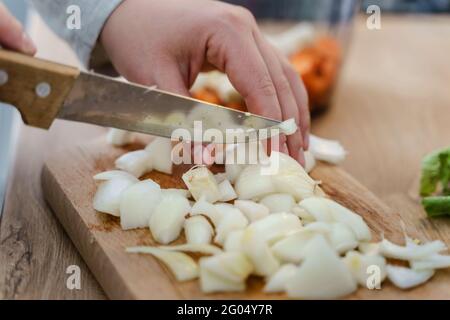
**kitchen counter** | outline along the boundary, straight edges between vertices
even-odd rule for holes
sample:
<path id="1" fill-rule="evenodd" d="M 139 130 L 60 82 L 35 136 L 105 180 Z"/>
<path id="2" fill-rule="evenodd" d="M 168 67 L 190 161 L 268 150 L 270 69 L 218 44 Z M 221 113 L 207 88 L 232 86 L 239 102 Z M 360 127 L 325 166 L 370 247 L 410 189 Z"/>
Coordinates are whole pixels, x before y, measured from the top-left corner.
<path id="1" fill-rule="evenodd" d="M 450 145 L 450 66 L 448 58 L 450 50 L 450 17 L 412 16 L 403 17 L 383 16 L 382 29 L 378 31 L 367 30 L 363 17 L 357 20 L 353 42 L 335 98 L 333 109 L 313 120 L 313 132 L 321 136 L 340 140 L 349 152 L 344 168 L 390 206 L 401 214 L 403 221 L 423 232 L 427 226 L 426 238 L 442 238 L 450 245 L 450 219 L 427 220 L 413 192 L 417 186 L 421 157 L 434 149 Z M 44 159 L 57 150 L 98 136 L 104 129 L 92 126 L 58 121 L 48 133 L 34 128 L 21 127 L 12 177 L 0 223 L 0 299 L 104 299 L 105 295 L 91 274 L 62 228 L 43 200 L 40 182 L 40 174 Z M 78 265 L 81 270 L 81 290 L 69 290 L 66 286 L 67 277 L 66 270 L 70 265 Z"/>

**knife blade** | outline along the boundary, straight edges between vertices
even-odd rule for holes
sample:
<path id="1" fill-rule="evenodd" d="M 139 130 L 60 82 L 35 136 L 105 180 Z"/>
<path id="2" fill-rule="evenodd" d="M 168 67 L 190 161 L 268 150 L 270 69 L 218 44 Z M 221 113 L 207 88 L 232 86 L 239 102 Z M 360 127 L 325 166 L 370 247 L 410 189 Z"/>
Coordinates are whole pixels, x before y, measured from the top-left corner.
<path id="1" fill-rule="evenodd" d="M 201 121 L 202 130 L 215 129 L 225 135 L 228 130 L 240 128 L 248 130 L 249 134 L 242 137 L 248 139 L 253 130 L 276 128 L 281 122 L 245 112 L 239 111 L 189 98 L 164 91 L 135 84 L 128 83 L 97 74 L 82 72 L 75 83 L 57 117 L 63 119 L 94 124 L 171 138 L 173 132 L 177 129 L 186 129 L 193 137 L 194 121 Z"/>
<path id="2" fill-rule="evenodd" d="M 274 130 L 280 125 L 278 121 L 212 104 L 152 88 L 119 80 L 90 72 L 82 72 L 75 68 L 0 49 L 0 100 L 12 104 L 20 111 L 25 123 L 43 128 L 49 128 L 55 118 L 88 123 L 171 138 L 174 130 L 184 129 L 190 133 L 193 141 L 199 141 L 194 135 L 194 127 L 201 122 L 202 133 L 209 129 L 215 129 L 225 137 L 228 130 L 241 129 L 240 135 L 232 141 L 220 141 L 227 143 L 242 142 L 254 139 L 263 139 L 278 133 Z M 258 136 L 254 133 L 268 128 L 266 135 Z M 211 142 L 212 136 L 201 136 L 203 142 Z"/>

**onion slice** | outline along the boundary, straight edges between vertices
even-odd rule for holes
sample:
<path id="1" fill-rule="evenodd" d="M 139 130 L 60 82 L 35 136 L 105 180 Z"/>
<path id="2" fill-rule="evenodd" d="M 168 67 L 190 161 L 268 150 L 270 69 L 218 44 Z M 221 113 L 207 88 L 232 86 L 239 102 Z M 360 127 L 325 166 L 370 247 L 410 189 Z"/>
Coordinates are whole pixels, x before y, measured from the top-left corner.
<path id="1" fill-rule="evenodd" d="M 434 274 L 434 270 L 419 270 L 421 271 L 411 269 L 404 267 L 390 265 L 386 265 L 386 270 L 388 279 L 396 286 L 402 289 L 408 289 L 419 285 L 424 283 L 430 279 Z"/>
<path id="2" fill-rule="evenodd" d="M 106 138 L 107 142 L 112 145 L 118 147 L 120 147 L 126 145 L 132 142 L 133 142 L 134 138 L 132 132 L 114 128 L 111 128 L 108 132 Z"/>
<path id="3" fill-rule="evenodd" d="M 112 171 L 107 171 L 99 173 L 95 175 L 94 175 L 93 179 L 99 181 L 104 181 L 116 179 L 127 179 L 133 182 L 138 182 L 139 180 L 133 175 L 125 171 L 117 170 L 110 170 Z"/>
<path id="4" fill-rule="evenodd" d="M 189 256 L 183 253 L 179 252 L 173 252 L 165 250 L 159 248 L 142 246 L 143 247 L 131 247 L 126 249 L 126 252 L 133 253 L 139 253 L 150 254 L 162 261 L 169 269 L 173 273 L 175 277 L 178 281 L 186 281 L 194 279 L 198 277 L 199 273 L 199 269 L 197 263 Z"/>
<path id="5" fill-rule="evenodd" d="M 269 209 L 265 206 L 261 204 L 259 204 L 250 200 L 237 200 L 234 202 L 234 206 L 240 210 L 246 217 L 250 222 L 253 222 L 261 219 L 269 215 Z"/>
<path id="6" fill-rule="evenodd" d="M 342 162 L 345 158 L 347 153 L 341 144 L 337 141 L 329 140 L 318 137 L 314 135 L 310 135 L 310 145 L 309 149 L 316 159 L 328 162 L 334 164 L 338 164 Z"/>
<path id="7" fill-rule="evenodd" d="M 411 268 L 415 270 L 437 269 L 450 268 L 450 256 L 438 254 L 434 254 L 426 258 L 418 260 L 414 260 L 410 261 Z"/>
<path id="8" fill-rule="evenodd" d="M 123 170 L 130 173 L 136 177 L 140 177 L 144 174 L 152 170 L 152 161 L 150 155 L 147 151 L 143 150 L 137 150 L 139 151 L 134 151 L 126 153 L 117 159 L 115 163 L 116 168 Z"/>
<path id="9" fill-rule="evenodd" d="M 330 246 L 322 235 L 316 235 L 309 243 L 305 249 L 305 256 L 304 260 L 293 277 L 289 281 L 286 286 L 288 296 L 292 298 L 321 299 L 330 299 L 342 297 L 351 293 L 357 289 L 357 285 L 352 275 L 346 266 L 340 259 L 336 253 Z"/>
<path id="10" fill-rule="evenodd" d="M 198 201 L 203 197 L 206 202 L 213 203 L 221 199 L 221 194 L 217 183 L 215 179 L 213 174 L 204 166 L 198 166 L 192 168 L 184 174 L 183 174 L 182 178 L 192 195 L 195 200 Z"/>
<path id="11" fill-rule="evenodd" d="M 172 143 L 170 139 L 166 138 L 156 137 L 145 149 L 150 156 L 152 164 L 154 170 L 168 174 L 172 174 Z"/>
<path id="12" fill-rule="evenodd" d="M 269 293 L 283 292 L 286 290 L 286 286 L 289 282 L 295 275 L 297 271 L 298 267 L 293 264 L 285 264 L 278 269 L 278 271 L 268 278 L 265 286 L 263 290 L 264 292 Z"/>
<path id="13" fill-rule="evenodd" d="M 223 253 L 223 251 L 218 247 L 213 245 L 207 244 L 191 244 L 187 243 L 185 244 L 170 246 L 160 246 L 157 248 L 169 251 L 187 252 L 194 253 L 198 253 L 206 255 L 215 255 Z"/>
<path id="14" fill-rule="evenodd" d="M 344 262 L 347 266 L 351 272 L 354 278 L 358 283 L 360 285 L 364 287 L 379 288 L 382 282 L 386 277 L 386 262 L 385 258 L 379 255 L 365 255 L 360 253 L 356 251 L 349 251 L 343 259 Z M 368 283 L 369 276 L 373 273 L 370 268 L 373 266 L 378 267 L 380 274 L 379 283 Z"/>
<path id="15" fill-rule="evenodd" d="M 220 201 L 226 202 L 229 201 L 233 200 L 237 198 L 237 195 L 233 187 L 229 181 L 228 180 L 224 180 L 218 184 L 219 191 L 221 195 L 221 197 Z"/>
<path id="16" fill-rule="evenodd" d="M 260 203 L 269 209 L 270 213 L 285 212 L 291 212 L 292 209 L 295 205 L 295 201 L 293 196 L 289 194 L 277 193 L 278 194 L 273 194 L 266 196 L 260 200 Z"/>
<path id="17" fill-rule="evenodd" d="M 137 179 L 135 180 L 128 178 L 115 178 L 113 179 L 104 181 L 100 183 L 97 189 L 93 199 L 93 208 L 98 211 L 116 216 L 120 216 L 120 204 L 122 195 L 125 190 L 130 187 L 138 181 Z"/>
<path id="18" fill-rule="evenodd" d="M 412 246 L 400 246 L 395 244 L 391 242 L 384 238 L 380 243 L 380 253 L 387 258 L 391 258 L 408 261 L 411 260 L 425 259 L 441 251 L 446 250 L 446 246 L 442 241 L 438 240 L 426 243 L 422 245 Z"/>

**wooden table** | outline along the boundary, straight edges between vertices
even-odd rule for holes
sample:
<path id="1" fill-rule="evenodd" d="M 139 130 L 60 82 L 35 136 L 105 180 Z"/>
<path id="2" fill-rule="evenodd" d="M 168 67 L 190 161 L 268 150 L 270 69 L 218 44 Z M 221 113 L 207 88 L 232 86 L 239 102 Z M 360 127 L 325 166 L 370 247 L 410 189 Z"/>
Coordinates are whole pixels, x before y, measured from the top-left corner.
<path id="1" fill-rule="evenodd" d="M 336 96 L 334 106 L 329 112 L 314 120 L 313 132 L 321 136 L 339 139 L 350 152 L 343 167 L 393 208 L 399 211 L 405 223 L 422 230 L 427 226 L 433 231 L 426 234 L 430 238 L 448 238 L 450 233 L 450 223 L 439 220 L 427 220 L 419 204 L 410 194 L 417 180 L 422 156 L 435 148 L 450 145 L 450 67 L 448 58 L 450 50 L 450 17 L 383 17 L 381 31 L 370 31 L 366 29 L 364 19 L 360 18 L 356 25 L 354 39 Z M 0 298 L 33 299 L 104 299 L 105 295 L 89 271 L 67 236 L 43 200 L 40 183 L 40 176 L 43 160 L 55 150 L 97 136 L 103 129 L 85 125 L 58 122 L 49 133 L 30 128 L 22 128 L 14 169 L 0 228 Z M 82 290 L 67 290 L 66 285 L 66 267 L 76 264 L 81 268 Z"/>

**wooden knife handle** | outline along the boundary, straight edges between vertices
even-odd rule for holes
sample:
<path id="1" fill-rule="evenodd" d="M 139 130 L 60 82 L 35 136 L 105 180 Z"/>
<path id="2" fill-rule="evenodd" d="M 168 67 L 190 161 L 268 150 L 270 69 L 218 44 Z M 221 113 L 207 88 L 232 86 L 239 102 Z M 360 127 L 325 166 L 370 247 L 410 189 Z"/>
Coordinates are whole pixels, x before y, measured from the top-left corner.
<path id="1" fill-rule="evenodd" d="M 58 113 L 80 72 L 77 68 L 67 66 L 27 56 L 22 54 L 0 49 L 0 101 L 13 105 L 18 109 L 22 116 L 24 123 L 30 125 L 46 129 L 48 129 Z"/>

